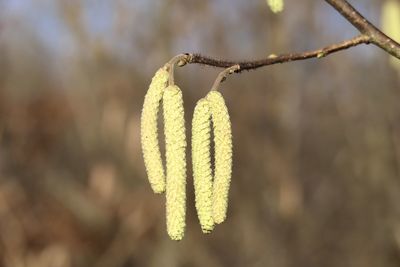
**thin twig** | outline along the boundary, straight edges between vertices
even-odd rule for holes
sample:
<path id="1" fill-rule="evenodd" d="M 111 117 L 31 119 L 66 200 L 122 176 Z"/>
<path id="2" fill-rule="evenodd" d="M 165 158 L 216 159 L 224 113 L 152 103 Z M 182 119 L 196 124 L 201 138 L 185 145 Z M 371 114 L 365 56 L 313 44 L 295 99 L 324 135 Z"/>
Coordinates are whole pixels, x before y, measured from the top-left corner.
<path id="1" fill-rule="evenodd" d="M 279 55 L 271 55 L 264 59 L 252 61 L 230 61 L 220 60 L 197 54 L 187 54 L 187 63 L 194 64 L 199 64 L 217 67 L 222 68 L 228 68 L 234 65 L 239 65 L 240 69 L 239 69 L 234 72 L 238 73 L 244 70 L 251 70 L 266 66 L 275 64 L 308 59 L 311 58 L 321 58 L 333 53 L 355 46 L 362 44 L 367 44 L 370 42 L 370 38 L 365 35 L 361 35 L 348 40 L 344 41 L 340 43 L 331 45 L 317 50 L 298 53 L 290 53 Z"/>

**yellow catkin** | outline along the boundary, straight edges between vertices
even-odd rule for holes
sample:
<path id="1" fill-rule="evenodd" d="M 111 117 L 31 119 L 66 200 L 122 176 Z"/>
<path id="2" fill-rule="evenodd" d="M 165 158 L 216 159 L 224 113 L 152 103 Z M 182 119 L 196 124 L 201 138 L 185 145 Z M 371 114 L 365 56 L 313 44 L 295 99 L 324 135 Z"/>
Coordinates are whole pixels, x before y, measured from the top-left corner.
<path id="1" fill-rule="evenodd" d="M 385 32 L 387 34 L 392 38 L 398 42 L 400 42 L 400 33 L 399 29 L 400 25 L 400 4 L 398 0 L 386 0 L 382 6 L 382 10 L 381 19 L 382 28 Z"/>
<path id="2" fill-rule="evenodd" d="M 184 117 L 183 100 L 181 91 L 177 86 L 173 85 L 165 88 L 163 99 L 164 121 L 164 126 L 166 145 L 166 212 L 167 232 L 172 240 L 180 240 L 183 238 L 185 229 L 186 202 L 186 159 L 185 155 L 186 145 L 185 124 Z"/>
<path id="3" fill-rule="evenodd" d="M 211 110 L 214 134 L 215 158 L 215 166 L 213 186 L 213 214 L 214 222 L 218 224 L 223 222 L 226 218 L 228 203 L 228 196 L 231 178 L 232 166 L 232 140 L 231 125 L 227 107 L 223 97 L 218 91 L 211 91 L 206 97 L 209 103 Z"/>
<path id="4" fill-rule="evenodd" d="M 196 208 L 198 216 L 203 233 L 210 233 L 214 228 L 214 221 L 212 211 L 212 194 L 213 182 L 211 166 L 210 146 L 211 144 L 211 114 L 209 104 L 206 99 L 200 99 L 196 105 L 194 112 L 192 123 L 192 151 L 193 173 L 194 178 L 195 200 Z"/>
<path id="5" fill-rule="evenodd" d="M 284 0 L 267 0 L 267 3 L 270 8 L 272 12 L 277 13 L 282 11 L 284 7 Z"/>
<path id="6" fill-rule="evenodd" d="M 162 99 L 164 90 L 166 88 L 169 74 L 165 69 L 162 68 L 158 70 L 153 78 L 149 88 L 146 94 L 143 106 L 141 118 L 141 141 L 144 160 L 145 165 L 149 181 L 153 191 L 156 193 L 161 193 L 165 191 L 166 184 L 165 177 L 158 140 L 158 131 L 157 122 L 161 99 Z"/>
<path id="7" fill-rule="evenodd" d="M 400 43 L 400 4 L 398 0 L 386 0 L 382 7 L 381 22 L 383 31 L 390 36 L 390 37 Z M 390 56 L 390 64 L 396 69 L 400 72 L 400 60 L 394 57 Z"/>

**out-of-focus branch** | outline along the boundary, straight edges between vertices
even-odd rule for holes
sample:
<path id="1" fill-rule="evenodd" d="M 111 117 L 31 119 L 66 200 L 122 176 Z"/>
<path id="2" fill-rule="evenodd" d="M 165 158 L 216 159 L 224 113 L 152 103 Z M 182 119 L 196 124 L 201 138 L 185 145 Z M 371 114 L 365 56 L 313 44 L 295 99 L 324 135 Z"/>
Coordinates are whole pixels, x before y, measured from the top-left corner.
<path id="1" fill-rule="evenodd" d="M 271 55 L 264 59 L 249 61 L 234 61 L 220 60 L 198 54 L 192 54 L 188 53 L 184 55 L 183 64 L 181 60 L 181 66 L 185 64 L 199 64 L 223 68 L 228 68 L 234 65 L 240 65 L 239 69 L 235 70 L 236 73 L 246 70 L 251 70 L 270 65 L 313 58 L 320 58 L 339 51 L 363 44 L 373 43 L 393 56 L 400 59 L 400 45 L 395 41 L 386 35 L 364 17 L 352 6 L 345 0 L 324 0 L 334 8 L 353 25 L 359 30 L 360 35 L 351 39 L 316 50 L 303 52 L 290 53 L 278 55 Z"/>
<path id="2" fill-rule="evenodd" d="M 363 34 L 370 37 L 370 42 L 384 50 L 388 53 L 399 59 L 400 59 L 400 44 L 386 35 L 375 26 L 362 15 L 350 4 L 345 0 L 324 0 L 334 8 L 355 27 Z"/>

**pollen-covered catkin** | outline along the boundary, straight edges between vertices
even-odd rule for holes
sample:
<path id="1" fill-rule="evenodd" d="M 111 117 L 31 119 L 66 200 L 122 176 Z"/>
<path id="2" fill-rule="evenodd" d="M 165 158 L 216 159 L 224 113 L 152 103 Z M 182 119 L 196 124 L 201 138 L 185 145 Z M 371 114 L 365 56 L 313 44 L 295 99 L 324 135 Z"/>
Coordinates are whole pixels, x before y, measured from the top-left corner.
<path id="1" fill-rule="evenodd" d="M 164 68 L 158 70 L 153 78 L 145 97 L 141 117 L 141 141 L 144 160 L 145 165 L 149 181 L 153 191 L 156 193 L 161 193 L 165 191 L 166 184 L 165 177 L 158 140 L 158 131 L 157 122 L 161 99 L 162 99 L 164 90 L 166 88 L 169 74 Z"/>
<path id="2" fill-rule="evenodd" d="M 194 181 L 195 199 L 195 204 L 198 216 L 203 233 L 210 233 L 214 228 L 214 221 L 212 211 L 212 194 L 213 182 L 211 166 L 210 146 L 211 142 L 211 114 L 209 104 L 206 99 L 202 99 L 197 102 L 194 112 L 192 123 L 192 156 Z"/>
<path id="3" fill-rule="evenodd" d="M 166 145 L 166 210 L 167 232 L 172 240 L 180 240 L 183 238 L 185 229 L 186 202 L 186 159 L 185 155 L 186 149 L 186 140 L 183 101 L 181 90 L 176 85 L 172 85 L 165 88 L 163 99 L 164 121 L 164 126 Z"/>
<path id="4" fill-rule="evenodd" d="M 223 222 L 226 218 L 228 203 L 228 196 L 231 178 L 232 166 L 232 140 L 231 125 L 227 107 L 223 97 L 218 91 L 211 91 L 206 97 L 209 103 L 211 110 L 214 133 L 215 159 L 215 166 L 213 186 L 213 214 L 214 222 L 218 224 Z"/>
<path id="5" fill-rule="evenodd" d="M 284 0 L 267 0 L 267 4 L 268 4 L 272 12 L 277 13 L 282 11 L 284 7 Z"/>

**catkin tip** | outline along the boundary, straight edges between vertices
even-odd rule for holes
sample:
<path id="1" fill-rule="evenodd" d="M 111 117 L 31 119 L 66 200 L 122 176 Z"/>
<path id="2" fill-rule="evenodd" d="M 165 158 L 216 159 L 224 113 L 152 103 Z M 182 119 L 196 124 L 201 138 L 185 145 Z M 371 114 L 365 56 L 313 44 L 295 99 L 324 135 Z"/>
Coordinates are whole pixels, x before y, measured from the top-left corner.
<path id="1" fill-rule="evenodd" d="M 277 13 L 281 12 L 282 10 L 283 12 L 284 6 L 284 0 L 267 0 L 267 3 L 270 8 L 272 12 Z"/>
<path id="2" fill-rule="evenodd" d="M 169 74 L 164 68 L 160 68 L 152 79 L 151 83 L 145 97 L 141 118 L 141 141 L 144 161 L 148 178 L 153 191 L 156 193 L 160 193 L 164 192 L 166 187 L 164 170 L 162 162 L 158 139 L 158 129 L 157 122 L 160 105 L 164 90 L 167 85 Z"/>

